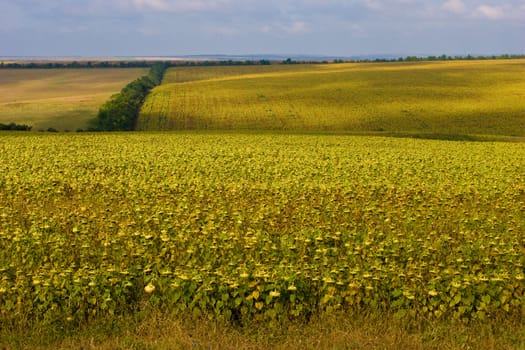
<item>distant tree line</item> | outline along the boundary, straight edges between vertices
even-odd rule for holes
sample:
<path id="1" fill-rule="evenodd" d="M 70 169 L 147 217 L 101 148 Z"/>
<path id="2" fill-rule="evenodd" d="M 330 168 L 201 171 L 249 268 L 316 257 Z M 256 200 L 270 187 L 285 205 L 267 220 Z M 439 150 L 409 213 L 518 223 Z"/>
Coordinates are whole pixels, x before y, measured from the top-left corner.
<path id="1" fill-rule="evenodd" d="M 142 105 L 149 91 L 156 86 L 161 84 L 164 73 L 167 67 L 165 63 L 156 63 L 150 69 L 148 75 L 143 76 L 135 80 L 123 88 L 120 93 L 113 95 L 100 109 L 94 127 L 90 128 L 90 131 L 128 131 L 133 130 Z"/>
<path id="2" fill-rule="evenodd" d="M 508 59 L 521 59 L 525 58 L 525 55 L 510 55 L 506 54 L 502 55 L 493 55 L 489 56 L 479 55 L 474 56 L 469 54 L 464 56 L 449 56 L 445 55 L 437 56 L 430 56 L 422 57 L 412 56 L 408 56 L 404 58 L 399 58 L 398 61 L 440 61 L 461 60 L 485 60 Z"/>
<path id="3" fill-rule="evenodd" d="M 165 61 L 83 61 L 61 62 L 0 62 L 0 68 L 21 69 L 45 69 L 68 68 L 149 68 L 161 64 L 167 67 L 209 66 L 231 66 L 254 65 L 269 65 L 276 62 L 264 59 L 259 60 L 209 60 Z"/>
<path id="4" fill-rule="evenodd" d="M 29 131 L 33 128 L 32 127 L 24 124 L 18 124 L 12 123 L 6 124 L 0 123 L 0 130 L 7 131 Z"/>
<path id="5" fill-rule="evenodd" d="M 525 55 L 507 55 L 509 54 L 501 55 L 493 55 L 489 56 L 479 55 L 474 56 L 469 54 L 470 55 L 460 56 L 461 55 L 453 56 L 442 55 L 438 56 L 409 56 L 396 58 L 376 59 L 371 61 L 376 62 L 391 62 L 395 61 L 402 62 L 433 61 L 452 61 L 475 60 L 486 60 L 509 59 L 524 59 Z"/>
<path id="6" fill-rule="evenodd" d="M 197 60 L 179 61 L 171 61 L 168 63 L 170 67 L 184 67 L 207 66 L 241 66 L 264 65 L 270 65 L 276 62 L 265 59 L 259 60 L 207 60 L 201 61 Z"/>
<path id="7" fill-rule="evenodd" d="M 0 68 L 37 69 L 74 68 L 146 68 L 151 67 L 157 63 L 153 61 L 73 61 L 71 62 L 0 62 Z"/>
<path id="8" fill-rule="evenodd" d="M 438 61 L 461 60 L 513 59 L 524 59 L 525 55 L 513 55 L 505 54 L 503 55 L 493 55 L 489 56 L 477 55 L 453 56 L 442 55 L 438 56 L 410 56 L 395 58 L 380 58 L 346 59 L 340 58 L 332 60 L 294 60 L 290 58 L 281 61 L 264 59 L 256 60 L 185 60 L 149 61 L 145 60 L 139 61 L 83 61 L 61 62 L 0 62 L 0 68 L 36 69 L 71 68 L 150 68 L 157 65 L 163 65 L 166 67 L 183 67 L 206 66 L 237 66 L 260 65 L 283 64 L 308 64 L 331 63 L 343 63 L 347 62 L 351 63 L 362 62 L 381 62 L 406 61 L 410 62 L 417 61 Z"/>

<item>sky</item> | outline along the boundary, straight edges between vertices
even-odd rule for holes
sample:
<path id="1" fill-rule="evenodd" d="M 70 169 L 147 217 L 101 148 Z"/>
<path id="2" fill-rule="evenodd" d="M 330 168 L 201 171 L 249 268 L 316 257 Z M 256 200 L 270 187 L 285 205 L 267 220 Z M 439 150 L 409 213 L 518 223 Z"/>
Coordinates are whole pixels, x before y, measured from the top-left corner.
<path id="1" fill-rule="evenodd" d="M 108 0 L 0 0 L 0 56 L 83 56 L 87 57 L 114 56 L 170 56 L 212 54 L 240 55 L 251 54 L 300 54 L 348 57 L 362 55 L 398 55 L 525 54 L 525 0 Z"/>

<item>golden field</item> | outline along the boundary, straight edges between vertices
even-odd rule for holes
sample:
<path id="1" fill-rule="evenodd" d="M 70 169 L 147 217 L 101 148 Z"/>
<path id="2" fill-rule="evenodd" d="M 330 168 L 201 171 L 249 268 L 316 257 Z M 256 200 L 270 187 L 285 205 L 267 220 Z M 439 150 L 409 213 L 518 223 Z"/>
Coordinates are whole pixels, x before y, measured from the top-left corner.
<path id="1" fill-rule="evenodd" d="M 154 89 L 143 106 L 137 125 L 137 130 L 172 130 L 201 129 L 224 130 L 262 130 L 316 132 L 327 132 L 440 135 L 484 135 L 525 136 L 525 60 L 498 60 L 488 61 L 362 63 L 233 67 L 173 67 L 167 72 L 163 85 Z"/>
<path id="2" fill-rule="evenodd" d="M 96 117 L 99 107 L 112 95 L 119 92 L 123 87 L 131 81 L 146 73 L 148 69 L 141 69 L 129 68 L 125 69 L 115 68 L 107 68 L 85 69 L 0 69 L 0 122 L 5 124 L 12 123 L 32 125 L 34 130 L 53 128 L 62 131 L 88 127 L 89 121 Z"/>
<path id="3" fill-rule="evenodd" d="M 227 133 L 21 134 L 9 133 L 0 138 L 2 175 L 0 188 L 0 346 L 29 346 L 45 335 L 54 342 L 89 326 L 97 337 L 126 333 L 123 320 L 150 330 L 178 324 L 186 333 L 194 320 L 241 332 L 249 345 L 256 329 L 269 336 L 283 327 L 312 327 L 320 335 L 326 322 L 315 323 L 321 317 L 342 317 L 340 327 L 355 317 L 364 322 L 355 334 L 381 333 L 381 317 L 400 323 L 388 330 L 397 341 L 416 324 L 414 340 L 417 344 L 449 344 L 455 338 L 459 347 L 483 343 L 484 337 L 508 346 L 524 345 L 523 316 L 525 309 L 525 216 L 525 150 L 522 143 L 460 142 L 335 135 L 237 134 Z M 457 322 L 466 338 L 456 339 L 450 322 Z M 350 340 L 341 327 L 340 344 Z M 514 338 L 498 338 L 503 333 L 517 334 Z M 482 327 L 483 331 L 465 326 L 471 323 Z M 499 324 L 513 325 L 504 332 Z M 447 337 L 437 331 L 445 326 Z M 182 316 L 191 320 L 179 325 Z M 138 335 L 134 342 L 146 341 Z"/>

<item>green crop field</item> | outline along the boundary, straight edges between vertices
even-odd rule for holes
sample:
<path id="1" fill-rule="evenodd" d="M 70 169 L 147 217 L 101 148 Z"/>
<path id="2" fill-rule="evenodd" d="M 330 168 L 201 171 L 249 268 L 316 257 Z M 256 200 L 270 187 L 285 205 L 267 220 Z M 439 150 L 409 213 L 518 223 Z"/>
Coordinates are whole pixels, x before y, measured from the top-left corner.
<path id="1" fill-rule="evenodd" d="M 116 93 L 129 82 L 146 73 L 147 69 L 133 69 L 106 68 L 102 69 L 0 69 L 0 123 L 6 124 L 10 123 L 25 124 L 33 126 L 33 130 L 46 129 L 51 127 L 60 130 L 74 130 L 87 127 L 90 120 L 96 117 L 99 107 L 112 95 Z"/>
<path id="2" fill-rule="evenodd" d="M 115 134 L 3 135 L 0 143 L 0 345 L 26 347 L 36 331 L 49 326 L 60 334 L 100 320 L 115 320 L 150 309 L 169 314 L 247 326 L 254 322 L 269 324 L 314 320 L 320 314 L 386 314 L 398 319 L 422 322 L 480 321 L 493 326 L 508 320 L 512 337 L 496 339 L 494 344 L 508 348 L 523 346 L 523 317 L 525 313 L 525 149 L 522 143 L 481 143 L 334 135 L 150 133 Z M 472 332 L 454 346 L 466 349 L 475 337 L 481 345 L 488 334 Z M 427 345 L 444 346 L 436 328 L 426 334 Z M 144 348 L 143 342 L 108 348 Z M 366 342 L 355 347 L 369 347 Z"/>
<path id="3" fill-rule="evenodd" d="M 209 129 L 220 130 L 240 129 L 255 130 L 316 131 L 362 133 L 449 135 L 486 135 L 525 136 L 525 60 L 506 60 L 502 61 L 480 61 L 371 63 L 257 66 L 247 67 L 177 67 L 169 70 L 162 86 L 156 88 L 145 102 L 137 126 L 139 130 Z"/>

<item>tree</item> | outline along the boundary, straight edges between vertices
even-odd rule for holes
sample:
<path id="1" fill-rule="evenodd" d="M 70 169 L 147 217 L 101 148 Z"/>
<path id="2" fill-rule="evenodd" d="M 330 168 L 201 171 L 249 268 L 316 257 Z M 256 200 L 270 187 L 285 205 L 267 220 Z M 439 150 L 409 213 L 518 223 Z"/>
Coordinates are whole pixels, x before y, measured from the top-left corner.
<path id="1" fill-rule="evenodd" d="M 140 109 L 149 91 L 162 82 L 164 73 L 167 66 L 162 63 L 154 64 L 147 75 L 135 80 L 123 88 L 120 93 L 114 95 L 100 108 L 97 119 L 95 129 L 101 131 L 129 131 L 134 129 L 136 121 L 139 115 Z"/>

